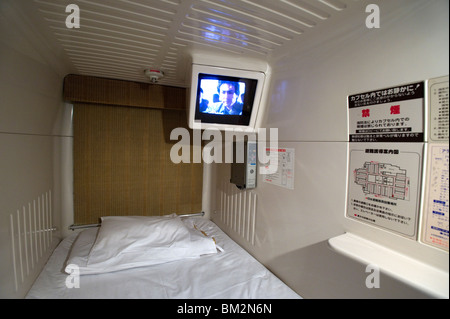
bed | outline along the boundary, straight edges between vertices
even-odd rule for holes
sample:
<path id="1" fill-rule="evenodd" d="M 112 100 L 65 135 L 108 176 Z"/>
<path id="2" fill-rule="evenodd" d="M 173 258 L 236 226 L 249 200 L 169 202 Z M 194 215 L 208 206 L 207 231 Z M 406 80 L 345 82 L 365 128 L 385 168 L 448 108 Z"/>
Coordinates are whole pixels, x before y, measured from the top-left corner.
<path id="1" fill-rule="evenodd" d="M 53 298 L 76 299 L 142 298 L 155 299 L 297 299 L 301 297 L 292 290 L 235 242 L 210 220 L 199 217 L 182 218 L 175 215 L 157 217 L 103 217 L 100 227 L 87 229 L 70 235 L 61 242 L 55 250 L 25 298 L 32 299 L 46 299 Z"/>

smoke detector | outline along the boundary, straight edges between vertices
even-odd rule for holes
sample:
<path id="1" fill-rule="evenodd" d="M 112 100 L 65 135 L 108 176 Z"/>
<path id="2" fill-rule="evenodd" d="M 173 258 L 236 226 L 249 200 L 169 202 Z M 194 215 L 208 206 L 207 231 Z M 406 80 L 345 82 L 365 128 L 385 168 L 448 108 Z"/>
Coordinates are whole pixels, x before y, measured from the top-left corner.
<path id="1" fill-rule="evenodd" d="M 145 75 L 149 78 L 152 83 L 156 83 L 164 76 L 164 72 L 161 71 L 156 69 L 148 69 L 144 70 Z"/>

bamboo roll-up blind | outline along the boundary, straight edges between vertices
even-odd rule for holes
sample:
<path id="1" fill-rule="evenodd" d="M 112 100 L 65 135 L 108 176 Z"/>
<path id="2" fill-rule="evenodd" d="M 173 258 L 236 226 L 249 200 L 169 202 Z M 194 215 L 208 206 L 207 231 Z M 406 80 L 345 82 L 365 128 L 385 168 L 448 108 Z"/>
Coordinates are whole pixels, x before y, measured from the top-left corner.
<path id="1" fill-rule="evenodd" d="M 74 107 L 73 125 L 74 137 L 74 224 L 83 224 L 98 223 L 101 216 L 134 215 L 161 215 L 173 213 L 183 214 L 201 212 L 202 176 L 202 164 L 188 163 L 173 164 L 170 158 L 170 149 L 178 141 L 170 141 L 170 132 L 177 127 L 186 127 L 186 112 L 167 110 L 113 106 L 77 103 Z"/>

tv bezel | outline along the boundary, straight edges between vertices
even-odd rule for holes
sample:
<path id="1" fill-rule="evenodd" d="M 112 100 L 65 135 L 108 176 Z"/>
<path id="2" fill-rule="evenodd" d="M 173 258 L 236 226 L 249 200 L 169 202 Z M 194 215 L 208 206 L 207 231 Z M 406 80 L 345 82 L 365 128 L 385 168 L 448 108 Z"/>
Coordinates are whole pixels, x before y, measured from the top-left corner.
<path id="1" fill-rule="evenodd" d="M 191 93 L 189 107 L 188 122 L 190 129 L 211 129 L 228 130 L 241 129 L 245 131 L 254 131 L 256 127 L 256 122 L 259 111 L 263 85 L 264 87 L 265 75 L 262 71 L 252 71 L 212 66 L 193 64 L 192 68 Z M 199 112 L 199 101 L 198 101 L 200 85 L 200 81 L 204 76 L 215 77 L 222 79 L 234 80 L 235 82 L 244 81 L 255 81 L 256 83 L 253 96 L 250 96 L 248 99 L 253 101 L 252 105 L 248 105 L 251 114 L 235 115 L 211 114 Z M 251 94 L 253 90 L 248 90 L 246 87 L 246 93 Z"/>

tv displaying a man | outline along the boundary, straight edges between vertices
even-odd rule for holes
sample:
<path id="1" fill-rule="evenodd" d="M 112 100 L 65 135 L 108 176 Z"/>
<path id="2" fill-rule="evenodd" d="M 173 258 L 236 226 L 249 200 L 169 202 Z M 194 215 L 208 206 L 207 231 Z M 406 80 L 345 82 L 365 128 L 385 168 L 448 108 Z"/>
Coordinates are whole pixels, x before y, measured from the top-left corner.
<path id="1" fill-rule="evenodd" d="M 213 103 L 209 103 L 208 107 L 202 112 L 212 114 L 237 115 L 242 115 L 243 105 L 241 98 L 240 92 L 241 90 L 239 82 L 225 81 L 221 81 L 217 81 L 217 91 L 213 95 L 218 95 L 218 102 Z M 205 93 L 206 90 L 202 84 L 202 88 Z M 245 90 L 245 86 L 242 82 L 243 86 L 244 91 Z"/>

